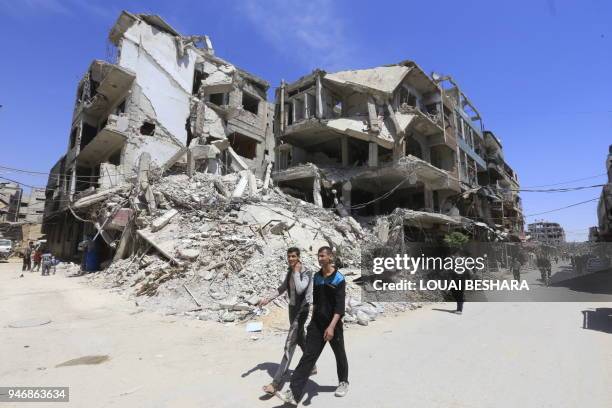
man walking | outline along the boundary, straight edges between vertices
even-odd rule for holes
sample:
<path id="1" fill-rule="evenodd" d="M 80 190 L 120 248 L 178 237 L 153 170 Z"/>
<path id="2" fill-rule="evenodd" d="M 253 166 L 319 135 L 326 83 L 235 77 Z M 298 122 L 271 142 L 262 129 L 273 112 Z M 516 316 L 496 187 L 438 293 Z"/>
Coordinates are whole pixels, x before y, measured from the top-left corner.
<path id="1" fill-rule="evenodd" d="M 282 393 L 277 391 L 276 396 L 285 402 L 297 406 L 303 395 L 304 388 L 310 374 L 326 343 L 329 342 L 335 355 L 339 384 L 334 395 L 338 397 L 344 397 L 348 391 L 348 363 L 344 346 L 343 327 L 342 319 L 345 309 L 346 284 L 344 276 L 339 272 L 333 263 L 332 252 L 330 247 L 325 246 L 320 248 L 318 252 L 318 259 L 321 269 L 313 276 L 313 313 L 311 321 L 307 329 L 307 333 L 305 350 L 291 378 L 290 388 Z"/>
<path id="2" fill-rule="evenodd" d="M 31 259 L 33 251 L 33 244 L 34 243 L 30 242 L 29 243 L 26 247 L 23 252 L 23 262 L 22 271 L 31 271 Z"/>
<path id="3" fill-rule="evenodd" d="M 511 268 L 513 275 L 514 280 L 520 281 L 520 270 L 521 264 L 518 258 L 514 257 L 511 262 Z"/>
<path id="4" fill-rule="evenodd" d="M 273 297 L 262 300 L 258 305 L 263 306 L 267 304 L 272 300 L 285 292 L 289 292 L 289 316 L 290 328 L 286 339 L 283 356 L 280 364 L 275 374 L 271 383 L 263 387 L 264 392 L 272 394 L 281 389 L 294 352 L 297 344 L 304 351 L 305 336 L 304 331 L 304 326 L 308 316 L 310 305 L 312 302 L 312 278 L 311 273 L 304 268 L 300 260 L 300 251 L 297 247 L 292 247 L 287 250 L 288 269 L 284 280 Z"/>

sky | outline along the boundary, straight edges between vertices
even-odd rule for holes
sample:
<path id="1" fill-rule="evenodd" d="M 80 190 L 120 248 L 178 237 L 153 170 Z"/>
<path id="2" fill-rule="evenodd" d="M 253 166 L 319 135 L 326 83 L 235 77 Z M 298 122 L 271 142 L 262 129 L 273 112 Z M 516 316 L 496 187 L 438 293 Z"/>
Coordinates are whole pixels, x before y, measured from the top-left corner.
<path id="1" fill-rule="evenodd" d="M 0 166 L 47 172 L 66 150 L 77 83 L 93 59 L 107 59 L 111 54 L 107 35 L 121 10 L 159 14 L 182 34 L 209 34 L 217 55 L 277 86 L 282 78 L 290 82 L 320 67 L 329 72 L 395 63 L 407 59 L 415 60 L 425 71 L 452 76 L 482 114 L 485 128 L 494 132 L 502 141 L 506 160 L 518 174 L 521 187 L 546 186 L 550 188 L 584 186 L 605 183 L 605 161 L 612 138 L 612 2 L 604 0 L 549 0 L 501 2 L 481 1 L 338 1 L 326 0 L 162 1 L 0 0 Z M 528 223 L 540 218 L 563 224 L 569 240 L 586 240 L 589 226 L 597 225 L 596 201 L 535 217 L 531 215 L 599 197 L 601 187 L 563 193 L 521 193 Z M 0 175 L 30 185 L 45 186 L 46 176 L 0 171 Z"/>

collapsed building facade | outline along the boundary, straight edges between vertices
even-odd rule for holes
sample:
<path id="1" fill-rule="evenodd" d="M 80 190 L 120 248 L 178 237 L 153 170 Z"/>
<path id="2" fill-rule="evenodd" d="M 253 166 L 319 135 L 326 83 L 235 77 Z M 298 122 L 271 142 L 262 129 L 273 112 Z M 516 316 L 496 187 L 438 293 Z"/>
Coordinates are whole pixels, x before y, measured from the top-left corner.
<path id="1" fill-rule="evenodd" d="M 405 225 L 420 226 L 430 230 L 447 230 L 449 226 L 485 231 L 485 239 L 506 238 L 511 234 L 520 235 L 523 230 L 523 220 L 517 175 L 504 160 L 501 142 L 491 131 L 484 131 L 481 116 L 471 102 L 450 77 L 429 76 L 413 61 L 404 61 L 398 64 L 373 68 L 329 73 L 318 69 L 290 84 L 282 82 L 276 93 L 275 128 L 276 143 L 274 180 L 284 192 L 324 207 L 337 208 L 340 214 L 356 216 L 364 221 L 371 217 L 394 213 L 400 217 Z M 422 234 L 412 234 L 413 239 L 423 239 Z"/>
<path id="2" fill-rule="evenodd" d="M 88 236 L 99 236 L 100 225 L 84 220 L 71 205 L 80 199 L 117 188 L 143 172 L 164 171 L 182 161 L 190 172 L 199 166 L 213 174 L 248 170 L 260 176 L 270 166 L 274 142 L 272 128 L 273 108 L 266 100 L 267 82 L 240 69 L 215 55 L 208 36 L 183 36 L 157 15 L 133 14 L 123 11 L 110 31 L 109 39 L 116 52 L 115 62 L 94 60 L 78 85 L 66 152 L 51 170 L 47 186 L 43 232 L 47 235 L 48 246 L 57 256 L 68 258 L 77 256 L 78 243 Z"/>
<path id="3" fill-rule="evenodd" d="M 602 188 L 602 190 L 597 207 L 598 225 L 592 233 L 592 239 L 601 242 L 612 242 L 612 144 L 609 148 L 609 153 L 606 160 L 607 182 Z"/>
<path id="4" fill-rule="evenodd" d="M 19 184 L 11 182 L 0 183 L 0 237 L 12 239 L 16 245 L 26 245 L 30 241 L 36 241 L 42 237 L 41 228 L 45 203 L 45 190 L 38 188 L 31 188 L 29 192 L 25 192 Z"/>
<path id="5" fill-rule="evenodd" d="M 544 221 L 540 221 L 528 224 L 528 232 L 532 240 L 544 243 L 555 244 L 564 243 L 566 239 L 564 229 L 559 223 Z"/>

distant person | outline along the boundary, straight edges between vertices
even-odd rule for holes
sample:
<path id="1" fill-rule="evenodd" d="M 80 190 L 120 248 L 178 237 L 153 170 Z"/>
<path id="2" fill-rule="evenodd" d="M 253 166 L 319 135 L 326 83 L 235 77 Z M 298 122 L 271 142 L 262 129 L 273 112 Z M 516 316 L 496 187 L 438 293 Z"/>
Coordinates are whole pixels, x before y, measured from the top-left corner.
<path id="1" fill-rule="evenodd" d="M 259 306 L 264 306 L 277 297 L 288 291 L 289 298 L 289 320 L 290 326 L 285 343 L 283 357 L 271 383 L 263 387 L 263 391 L 269 394 L 273 394 L 281 389 L 284 383 L 284 378 L 287 372 L 293 356 L 296 346 L 299 346 L 303 354 L 305 349 L 305 335 L 304 326 L 308 317 L 310 306 L 312 303 L 312 293 L 313 289 L 312 280 L 312 273 L 304 268 L 300 260 L 300 251 L 297 247 L 292 247 L 287 250 L 287 257 L 288 269 L 282 284 L 279 287 L 276 294 L 259 302 Z M 312 374 L 316 373 L 316 366 L 311 373 Z"/>
<path id="2" fill-rule="evenodd" d="M 40 247 L 39 247 L 34 250 L 34 251 L 32 255 L 32 259 L 33 263 L 32 271 L 39 271 L 41 266 L 42 255 L 42 251 Z"/>
<path id="3" fill-rule="evenodd" d="M 283 392 L 276 392 L 276 396 L 285 402 L 296 406 L 303 396 L 303 392 L 308 378 L 327 342 L 329 342 L 335 357 L 339 383 L 334 396 L 343 397 L 348 393 L 348 363 L 344 345 L 343 324 L 342 320 L 345 310 L 346 284 L 345 278 L 338 270 L 333 263 L 332 251 L 330 247 L 324 246 L 318 250 L 318 259 L 321 269 L 313 276 L 313 314 L 307 330 L 305 351 L 292 375 L 289 389 Z"/>
<path id="4" fill-rule="evenodd" d="M 31 263 L 31 259 L 33 251 L 33 243 L 29 242 L 23 252 L 23 262 L 22 271 L 31 271 L 32 267 Z"/>
<path id="5" fill-rule="evenodd" d="M 42 276 L 49 276 L 51 267 L 53 266 L 53 258 L 52 254 L 47 252 L 42 255 Z"/>
<path id="6" fill-rule="evenodd" d="M 511 262 L 511 268 L 514 280 L 520 281 L 520 272 L 521 264 L 518 258 L 513 258 Z"/>

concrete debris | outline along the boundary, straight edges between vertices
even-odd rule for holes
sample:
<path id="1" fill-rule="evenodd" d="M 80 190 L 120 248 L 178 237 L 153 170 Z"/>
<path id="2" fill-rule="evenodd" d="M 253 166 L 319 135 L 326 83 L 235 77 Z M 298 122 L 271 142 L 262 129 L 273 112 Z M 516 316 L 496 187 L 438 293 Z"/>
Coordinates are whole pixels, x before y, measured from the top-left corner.
<path id="1" fill-rule="evenodd" d="M 172 218 L 178 214 L 178 211 L 175 209 L 171 209 L 165 213 L 161 216 L 155 219 L 151 222 L 151 231 L 154 232 L 161 230 L 164 227 L 172 220 Z"/>
<path id="2" fill-rule="evenodd" d="M 200 314 L 189 313 L 195 318 L 225 322 L 242 321 L 255 314 L 259 300 L 273 292 L 279 284 L 286 270 L 285 251 L 288 246 L 296 245 L 302 248 L 303 263 L 313 271 L 317 270 L 316 251 L 320 246 L 329 245 L 334 247 L 348 279 L 359 276 L 360 254 L 360 239 L 376 239 L 353 218 L 342 218 L 328 210 L 286 195 L 277 189 L 253 189 L 247 194 L 237 195 L 229 202 L 224 192 L 246 189 L 248 185 L 262 186 L 262 182 L 248 170 L 221 176 L 196 171 L 190 179 L 184 174 L 173 174 L 149 181 L 154 197 L 164 197 L 171 209 L 158 208 L 150 215 L 146 206 L 139 209 L 138 202 L 127 196 L 136 205 L 132 209 L 141 223 L 128 223 L 124 229 L 137 238 L 123 259 L 114 260 L 98 277 L 110 286 L 118 287 L 135 296 L 146 296 L 139 304 L 165 310 L 193 310 L 194 302 L 202 309 Z M 352 299 L 359 296 L 360 288 L 351 282 L 349 290 Z M 286 307 L 286 301 L 279 299 L 277 304 Z M 362 312 L 372 317 L 371 309 Z M 106 208 L 109 201 L 98 204 Z M 350 311 L 348 321 L 352 321 L 353 315 Z M 189 281 L 189 290 L 184 286 Z"/>

